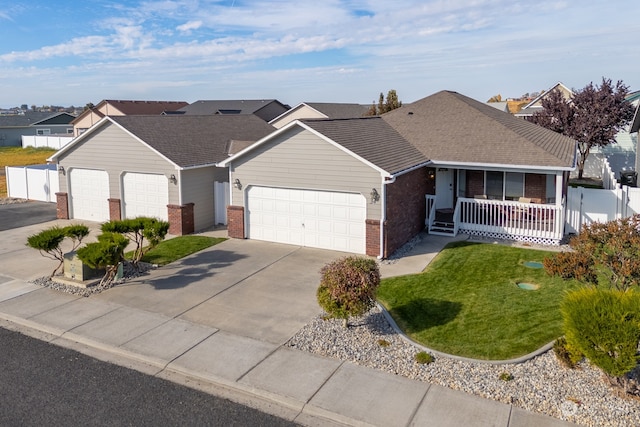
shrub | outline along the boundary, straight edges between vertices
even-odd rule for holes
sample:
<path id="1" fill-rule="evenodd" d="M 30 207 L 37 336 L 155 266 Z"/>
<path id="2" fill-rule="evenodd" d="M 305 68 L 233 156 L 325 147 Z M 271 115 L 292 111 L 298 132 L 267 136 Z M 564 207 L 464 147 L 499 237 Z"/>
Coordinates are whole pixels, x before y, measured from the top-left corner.
<path id="1" fill-rule="evenodd" d="M 385 348 L 390 346 L 391 345 L 390 342 L 384 339 L 380 339 L 377 341 L 379 346 Z"/>
<path id="2" fill-rule="evenodd" d="M 135 267 L 145 254 L 165 238 L 169 228 L 169 223 L 155 218 L 145 217 L 135 217 L 137 218 L 112 221 L 102 224 L 101 229 L 103 233 L 117 233 L 122 234 L 128 237 L 130 241 L 136 245 L 131 262 Z M 144 239 L 147 239 L 148 245 L 145 247 Z"/>
<path id="3" fill-rule="evenodd" d="M 543 260 L 543 265 L 545 270 L 549 275 L 561 277 L 565 279 L 576 279 L 582 282 L 591 283 L 595 283 L 597 279 L 593 266 L 591 254 L 582 252 L 560 252 L 551 257 L 548 257 Z"/>
<path id="4" fill-rule="evenodd" d="M 105 274 L 101 280 L 100 285 L 108 284 L 112 282 L 117 272 L 118 264 L 122 261 L 125 248 L 130 241 L 124 236 L 117 233 L 102 233 L 98 238 L 98 242 L 87 244 L 85 247 L 78 249 L 77 254 L 80 260 L 95 269 L 105 269 Z"/>
<path id="5" fill-rule="evenodd" d="M 371 309 L 375 303 L 375 294 L 380 282 L 380 275 L 378 266 L 375 260 L 356 256 L 349 256 L 334 261 L 324 266 L 321 270 L 321 281 L 317 291 L 317 299 L 320 306 L 332 317 L 343 319 L 343 326 L 347 326 L 349 317 L 362 315 Z"/>
<path id="6" fill-rule="evenodd" d="M 560 253 L 549 260 L 545 260 L 545 268 L 547 272 L 566 278 L 572 277 L 587 283 L 598 284 L 599 279 L 607 287 L 623 290 L 633 286 L 640 286 L 640 258 L 637 254 L 640 250 L 640 214 L 633 217 L 602 223 L 595 222 L 583 227 L 579 235 L 570 240 L 570 245 L 573 249 L 574 253 Z"/>
<path id="7" fill-rule="evenodd" d="M 622 291 L 610 289 L 583 288 L 567 294 L 561 305 L 561 312 L 563 316 L 567 345 L 576 349 L 583 354 L 595 365 L 612 377 L 621 378 L 636 367 L 638 363 L 638 344 L 640 340 L 640 294 L 633 291 Z"/>
<path id="8" fill-rule="evenodd" d="M 56 226 L 44 230 L 39 233 L 28 237 L 27 242 L 27 246 L 39 250 L 42 256 L 52 259 L 57 260 L 58 264 L 49 277 L 54 276 L 60 268 L 64 266 L 64 254 L 61 245 L 65 238 L 70 238 L 73 243 L 70 251 L 74 251 L 81 243 L 83 238 L 89 234 L 89 228 L 83 225 L 70 225 L 63 228 Z"/>
<path id="9" fill-rule="evenodd" d="M 506 382 L 512 381 L 514 378 L 514 377 L 511 373 L 507 372 L 503 372 L 499 374 L 499 379 Z"/>
<path id="10" fill-rule="evenodd" d="M 429 364 L 433 362 L 434 361 L 434 357 L 430 354 L 424 351 L 423 351 L 416 353 L 414 357 L 415 361 L 420 364 Z"/>
<path id="11" fill-rule="evenodd" d="M 554 342 L 553 349 L 554 353 L 559 361 L 565 366 L 571 369 L 575 368 L 576 364 L 583 358 L 583 356 L 580 351 L 571 347 L 567 342 L 565 337 L 560 337 Z"/>

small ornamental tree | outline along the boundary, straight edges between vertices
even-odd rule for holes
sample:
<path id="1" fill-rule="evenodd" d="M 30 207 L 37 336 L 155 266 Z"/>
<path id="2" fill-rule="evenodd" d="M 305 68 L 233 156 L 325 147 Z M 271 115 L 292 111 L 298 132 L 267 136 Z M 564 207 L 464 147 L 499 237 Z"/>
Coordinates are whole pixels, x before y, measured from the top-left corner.
<path id="1" fill-rule="evenodd" d="M 135 268 L 144 255 L 151 249 L 158 245 L 159 242 L 163 240 L 168 232 L 169 226 L 168 222 L 148 217 L 137 217 L 137 218 L 113 221 L 102 224 L 101 230 L 106 233 L 118 233 L 127 236 L 136 246 L 131 262 Z M 147 246 L 145 246 L 145 239 L 148 241 Z"/>
<path id="2" fill-rule="evenodd" d="M 547 272 L 553 275 L 558 275 L 564 278 L 574 278 L 585 283 L 602 285 L 621 290 L 640 286 L 640 214 L 633 217 L 611 221 L 604 223 L 595 222 L 583 227 L 579 235 L 573 238 L 570 242 L 573 252 L 563 252 L 545 260 L 544 265 Z"/>
<path id="3" fill-rule="evenodd" d="M 89 230 L 87 226 L 81 225 L 70 225 L 62 228 L 57 226 L 44 230 L 37 234 L 28 237 L 27 242 L 27 246 L 39 250 L 42 256 L 58 261 L 58 264 L 49 277 L 53 277 L 64 264 L 64 253 L 61 245 L 65 238 L 69 238 L 72 242 L 72 247 L 69 252 L 76 250 L 81 243 L 83 238 L 89 234 Z"/>
<path id="4" fill-rule="evenodd" d="M 87 244 L 85 247 L 78 249 L 77 254 L 80 260 L 92 268 L 97 269 L 105 269 L 105 273 L 99 284 L 101 286 L 110 284 L 113 280 L 117 272 L 119 263 L 123 260 L 124 251 L 129 242 L 127 238 L 120 234 L 107 232 L 98 236 L 98 242 Z"/>
<path id="5" fill-rule="evenodd" d="M 583 354 L 619 385 L 623 386 L 627 392 L 626 374 L 633 370 L 639 364 L 638 345 L 640 338 L 640 294 L 634 290 L 599 289 L 591 287 L 586 287 L 567 294 L 561 305 L 561 312 L 563 317 L 566 340 L 568 347 Z"/>
<path id="6" fill-rule="evenodd" d="M 611 80 L 603 77 L 601 86 L 590 83 L 582 89 L 574 92 L 570 99 L 565 99 L 559 91 L 553 91 L 546 97 L 542 99 L 543 110 L 533 115 L 531 121 L 544 127 L 572 138 L 577 141 L 579 156 L 577 162 L 579 178 L 583 177 L 584 166 L 591 149 L 595 147 L 603 147 L 616 142 L 615 137 L 618 131 L 624 128 L 633 117 L 634 109 L 633 105 L 625 100 L 630 88 L 619 81 L 614 85 Z"/>
<path id="7" fill-rule="evenodd" d="M 380 274 L 378 266 L 375 260 L 363 257 L 349 256 L 334 261 L 324 266 L 321 270 L 321 281 L 317 291 L 317 299 L 319 304 L 331 317 L 343 319 L 343 326 L 347 327 L 349 317 L 363 315 L 375 305 L 375 294 L 380 282 Z"/>

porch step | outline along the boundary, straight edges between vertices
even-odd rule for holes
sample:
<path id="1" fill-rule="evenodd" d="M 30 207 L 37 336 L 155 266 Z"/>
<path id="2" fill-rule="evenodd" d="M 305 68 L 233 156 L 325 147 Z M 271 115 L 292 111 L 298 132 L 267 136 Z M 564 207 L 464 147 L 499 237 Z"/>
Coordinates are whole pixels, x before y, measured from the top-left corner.
<path id="1" fill-rule="evenodd" d="M 450 236 L 454 235 L 454 224 L 452 223 L 435 221 L 429 230 L 430 233 L 436 235 L 441 235 Z"/>

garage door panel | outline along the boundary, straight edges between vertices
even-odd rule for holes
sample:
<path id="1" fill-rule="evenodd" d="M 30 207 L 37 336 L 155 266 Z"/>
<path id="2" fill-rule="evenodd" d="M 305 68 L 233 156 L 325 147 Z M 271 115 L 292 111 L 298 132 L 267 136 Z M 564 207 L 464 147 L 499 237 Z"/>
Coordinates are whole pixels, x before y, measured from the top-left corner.
<path id="1" fill-rule="evenodd" d="M 99 170 L 72 168 L 69 175 L 70 184 L 71 218 L 100 222 L 109 220 L 109 209 L 108 200 L 110 196 L 109 189 L 108 175 L 106 171 Z"/>
<path id="2" fill-rule="evenodd" d="M 365 253 L 365 233 L 366 201 L 362 195 L 356 194 L 309 190 L 260 187 L 250 187 L 247 195 L 249 238 L 299 245 L 359 253 Z M 267 216 L 273 220 L 266 220 Z"/>
<path id="3" fill-rule="evenodd" d="M 123 175 L 122 181 L 123 185 L 123 209 L 125 218 L 133 218 L 141 216 L 152 217 L 158 218 L 162 220 L 168 220 L 168 214 L 167 210 L 168 200 L 168 180 L 165 175 L 159 174 L 151 174 L 128 172 Z"/>

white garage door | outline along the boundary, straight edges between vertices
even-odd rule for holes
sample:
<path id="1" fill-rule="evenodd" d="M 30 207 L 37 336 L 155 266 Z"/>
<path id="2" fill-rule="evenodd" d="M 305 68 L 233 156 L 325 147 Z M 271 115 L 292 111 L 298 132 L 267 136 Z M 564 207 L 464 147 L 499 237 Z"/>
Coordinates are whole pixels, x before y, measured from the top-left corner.
<path id="1" fill-rule="evenodd" d="M 250 187 L 247 193 L 249 238 L 312 247 L 364 254 L 366 249 L 365 235 L 366 201 L 362 194 L 263 187 Z"/>
<path id="2" fill-rule="evenodd" d="M 168 220 L 168 212 L 167 208 L 168 200 L 168 180 L 166 176 L 161 174 L 148 174 L 128 172 L 123 175 L 123 213 L 125 218 L 133 218 L 141 216 L 149 217 L 153 217 L 164 220 Z"/>
<path id="3" fill-rule="evenodd" d="M 71 217 L 75 219 L 80 219 L 100 222 L 109 220 L 109 188 L 108 175 L 106 171 L 98 170 L 82 169 L 72 168 L 69 173 Z"/>

